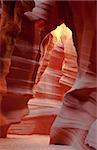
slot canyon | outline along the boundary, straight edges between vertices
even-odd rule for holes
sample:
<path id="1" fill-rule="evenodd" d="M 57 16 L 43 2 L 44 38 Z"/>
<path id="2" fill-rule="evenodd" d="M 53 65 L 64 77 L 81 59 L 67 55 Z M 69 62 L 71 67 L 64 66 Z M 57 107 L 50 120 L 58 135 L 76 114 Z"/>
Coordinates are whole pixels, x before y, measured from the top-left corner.
<path id="1" fill-rule="evenodd" d="M 44 139 L 44 146 L 46 140 L 47 144 L 44 148 L 44 150 L 64 150 L 97 150 L 97 75 L 96 71 L 97 67 L 96 56 L 96 35 L 97 31 L 96 22 L 96 1 L 76 1 L 68 0 L 64 1 L 38 0 L 34 0 L 26 1 L 28 0 L 11 1 L 1 0 L 0 5 L 0 142 L 0 150 L 6 150 L 6 143 L 10 143 L 13 138 L 14 143 L 22 137 L 21 143 L 25 145 L 25 150 L 42 150 L 42 146 L 34 148 L 33 143 L 31 148 L 27 148 L 25 143 L 28 141 L 28 145 L 32 143 L 30 137 L 36 137 L 36 139 L 32 138 L 32 141 L 41 143 L 41 140 Z M 18 150 L 22 149 L 17 142 L 16 146 Z M 9 138 L 9 142 L 5 140 Z"/>

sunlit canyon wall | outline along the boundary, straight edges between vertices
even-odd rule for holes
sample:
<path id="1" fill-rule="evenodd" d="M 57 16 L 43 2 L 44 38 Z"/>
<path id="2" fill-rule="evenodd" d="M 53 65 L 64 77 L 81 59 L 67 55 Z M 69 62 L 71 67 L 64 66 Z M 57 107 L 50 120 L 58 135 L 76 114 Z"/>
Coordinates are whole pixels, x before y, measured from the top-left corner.
<path id="1" fill-rule="evenodd" d="M 50 134 L 51 139 L 50 140 L 51 144 L 63 144 L 71 145 L 75 147 L 79 150 L 89 150 L 94 149 L 90 147 L 97 148 L 95 143 L 95 139 L 93 132 L 95 131 L 96 121 L 97 116 L 96 109 L 97 104 L 96 99 L 96 94 L 97 88 L 96 83 L 97 79 L 96 68 L 96 17 L 96 2 L 94 1 L 57 1 L 50 3 L 46 0 L 45 2 L 41 1 L 41 4 L 37 3 L 36 7 L 31 13 L 27 12 L 25 15 L 24 20 L 29 20 L 23 23 L 25 24 L 28 23 L 30 27 L 26 33 L 27 28 L 22 27 L 22 31 L 20 35 L 21 43 L 20 45 L 15 47 L 18 49 L 17 54 L 15 50 L 13 54 L 20 58 L 21 55 L 25 58 L 24 53 L 18 53 L 23 47 L 22 40 L 29 44 L 25 44 L 26 50 L 32 42 L 32 48 L 38 50 L 37 57 L 38 55 L 37 61 L 39 61 L 38 66 L 36 64 L 36 74 L 27 76 L 27 81 L 25 84 L 23 79 L 21 84 L 19 81 L 20 84 L 16 90 L 16 92 L 19 87 L 25 93 L 30 90 L 33 96 L 29 102 L 29 115 L 23 118 L 21 124 L 12 126 L 9 131 L 11 133 L 25 134 L 40 133 Z M 56 27 L 64 22 L 66 26 L 71 31 L 73 38 L 67 38 L 67 32 L 61 33 L 62 37 L 59 36 L 59 30 L 54 33 L 53 31 Z M 21 105 L 20 110 L 26 106 L 27 109 L 27 101 L 23 101 Z M 34 29 L 34 40 L 32 40 L 33 34 L 29 33 L 33 27 Z M 29 80 L 31 76 L 32 75 L 32 82 L 28 82 L 31 88 L 27 85 L 26 84 Z M 26 64 L 25 69 L 22 65 L 23 76 L 21 75 L 23 77 L 25 76 L 25 72 Z M 78 72 L 78 74 L 75 67 L 74 62 L 77 62 Z M 2 101 L 3 107 L 5 109 L 4 101 Z M 29 56 L 28 50 L 26 54 L 26 57 Z M 13 57 L 12 62 L 14 62 L 15 57 Z M 33 70 L 32 63 L 30 69 Z M 19 41 L 17 37 L 17 46 Z M 54 120 L 58 113 L 58 115 L 55 121 Z M 24 64 L 28 61 L 24 63 L 24 59 L 22 59 Z M 34 28 L 33 25 L 33 19 L 34 21 Z M 75 54 L 77 57 L 77 61 L 76 60 Z M 9 100 L 11 105 L 12 101 Z M 12 76 L 11 79 L 15 79 Z M 25 86 L 26 90 L 23 90 Z M 10 76 L 9 72 L 8 79 Z M 32 37 L 30 38 L 26 38 L 26 37 Z M 18 112 L 16 113 L 20 116 Z M 27 42 L 27 39 L 30 40 Z M 34 59 L 35 53 L 33 57 Z"/>
<path id="2" fill-rule="evenodd" d="M 63 98 L 66 91 L 70 89 L 74 82 L 76 77 L 77 71 L 77 57 L 76 50 L 75 50 L 72 38 L 72 33 L 69 28 L 66 27 L 65 24 L 63 24 L 59 26 L 45 37 L 42 42 L 40 47 L 41 53 L 41 57 L 39 63 L 40 65 L 37 74 L 36 78 L 36 82 L 33 88 L 33 93 L 34 97 L 30 100 L 28 104 L 29 108 L 29 115 L 25 117 L 19 125 L 14 125 L 10 128 L 9 132 L 11 133 L 20 134 L 31 134 L 36 133 L 49 134 L 51 125 L 59 111 L 62 104 Z"/>

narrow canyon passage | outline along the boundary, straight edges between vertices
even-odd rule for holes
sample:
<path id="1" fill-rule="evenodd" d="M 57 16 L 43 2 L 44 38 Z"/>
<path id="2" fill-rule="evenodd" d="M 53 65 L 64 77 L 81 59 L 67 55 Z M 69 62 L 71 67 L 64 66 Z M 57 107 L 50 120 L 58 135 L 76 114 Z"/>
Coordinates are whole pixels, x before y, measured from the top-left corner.
<path id="1" fill-rule="evenodd" d="M 39 62 L 40 64 L 36 77 L 35 86 L 34 84 L 33 91 L 33 98 L 29 100 L 28 104 L 29 110 L 29 114 L 23 118 L 20 124 L 16 124 L 11 126 L 9 130 L 9 133 L 20 134 L 31 134 L 36 133 L 45 134 L 49 134 L 51 126 L 55 118 L 59 112 L 63 101 L 64 94 L 71 88 L 74 83 L 77 73 L 77 56 L 75 48 L 73 43 L 71 30 L 63 23 L 45 37 L 42 42 L 40 47 L 41 53 L 42 54 Z"/>
<path id="2" fill-rule="evenodd" d="M 1 0 L 0 3 L 0 150 L 22 150 L 20 149 L 28 150 L 60 150 L 93 150 L 97 149 L 97 137 L 95 136 L 97 132 L 96 125 L 97 127 L 97 86 L 96 53 L 96 40 L 97 36 L 96 17 L 96 1 L 72 1 L 67 0 L 65 1 L 35 0 L 19 0 L 9 1 Z"/>

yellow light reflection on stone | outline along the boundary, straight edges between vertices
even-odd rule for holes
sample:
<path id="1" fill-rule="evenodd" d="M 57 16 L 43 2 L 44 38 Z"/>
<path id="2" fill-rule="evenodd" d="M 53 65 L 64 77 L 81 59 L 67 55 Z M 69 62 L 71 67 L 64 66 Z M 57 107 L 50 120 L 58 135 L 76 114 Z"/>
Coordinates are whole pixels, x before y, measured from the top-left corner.
<path id="1" fill-rule="evenodd" d="M 64 40 L 66 40 L 66 38 L 72 34 L 71 30 L 67 27 L 66 26 L 64 23 L 59 26 L 57 26 L 57 28 L 51 32 L 52 35 L 56 37 L 57 41 L 61 41 L 63 37 Z"/>

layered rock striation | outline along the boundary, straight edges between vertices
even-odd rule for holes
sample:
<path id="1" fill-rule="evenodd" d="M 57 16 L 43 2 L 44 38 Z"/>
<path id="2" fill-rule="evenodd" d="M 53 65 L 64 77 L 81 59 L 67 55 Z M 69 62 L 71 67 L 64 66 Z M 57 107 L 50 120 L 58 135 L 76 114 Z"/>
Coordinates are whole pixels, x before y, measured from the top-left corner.
<path id="1" fill-rule="evenodd" d="M 70 89 L 73 84 L 76 77 L 77 71 L 77 62 L 76 57 L 77 55 L 73 44 L 72 37 L 72 32 L 64 25 L 66 24 L 62 24 L 46 36 L 42 42 L 40 47 L 41 53 L 41 57 L 39 62 L 40 64 L 39 68 L 37 73 L 36 80 L 33 90 L 34 97 L 30 100 L 28 104 L 29 108 L 29 115 L 25 117 L 22 121 L 20 125 L 13 125 L 11 129 L 9 131 L 10 133 L 23 134 L 41 133 L 45 134 L 49 134 L 51 125 L 59 111 L 62 104 L 64 93 L 65 95 L 66 91 Z M 42 121 L 43 123 L 45 125 L 42 125 Z M 30 126 L 29 127 L 29 128 L 26 127 Z"/>
<path id="2" fill-rule="evenodd" d="M 8 126 L 13 122 L 17 122 L 17 119 L 18 118 L 18 119 L 22 118 L 20 117 L 26 113 L 23 112 L 23 114 L 21 110 L 19 118 L 18 114 L 16 119 L 16 116 L 12 112 L 12 110 L 16 111 L 18 109 L 17 102 L 19 99 L 17 100 L 18 95 L 19 97 L 18 90 L 18 86 L 16 89 L 16 86 L 12 85 L 12 83 L 13 81 L 15 85 L 18 82 L 14 81 L 17 77 L 19 72 L 19 69 L 16 70 L 18 70 L 15 74 L 15 69 L 20 67 L 18 66 L 13 65 L 13 70 L 11 66 L 11 71 L 10 71 L 11 61 L 11 57 L 13 60 L 12 65 L 16 60 L 18 63 L 19 58 L 15 57 L 12 58 L 12 54 L 15 48 L 16 40 L 17 37 L 21 30 L 22 17 L 26 11 L 30 11 L 33 9 L 34 5 L 34 1 L 26 2 L 28 1 L 4 1 L 2 0 L 1 3 L 2 11 L 1 11 L 0 30 L 0 109 L 0 137 L 6 137 L 7 131 Z M 10 72 L 11 72 L 9 76 L 10 76 L 8 81 L 8 76 L 7 76 L 9 72 Z M 10 79 L 14 74 L 15 76 L 12 80 Z M 11 116 L 7 114 L 12 113 L 11 115 Z M 9 85 L 10 83 L 10 87 L 9 89 Z M 9 81 L 10 80 L 12 81 Z"/>

